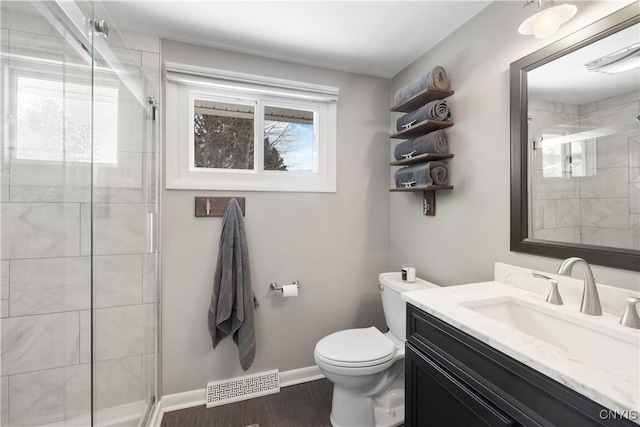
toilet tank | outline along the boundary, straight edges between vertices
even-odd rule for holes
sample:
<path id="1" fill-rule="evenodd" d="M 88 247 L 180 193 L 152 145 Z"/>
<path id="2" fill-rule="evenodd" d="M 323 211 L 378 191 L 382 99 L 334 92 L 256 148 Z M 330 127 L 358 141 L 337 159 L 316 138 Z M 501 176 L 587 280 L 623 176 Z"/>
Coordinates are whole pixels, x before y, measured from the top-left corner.
<path id="1" fill-rule="evenodd" d="M 384 314 L 388 326 L 391 333 L 403 341 L 406 341 L 406 302 L 400 298 L 400 294 L 404 292 L 434 288 L 439 286 L 418 278 L 412 284 L 402 280 L 400 272 L 388 272 L 379 274 L 379 282 Z"/>

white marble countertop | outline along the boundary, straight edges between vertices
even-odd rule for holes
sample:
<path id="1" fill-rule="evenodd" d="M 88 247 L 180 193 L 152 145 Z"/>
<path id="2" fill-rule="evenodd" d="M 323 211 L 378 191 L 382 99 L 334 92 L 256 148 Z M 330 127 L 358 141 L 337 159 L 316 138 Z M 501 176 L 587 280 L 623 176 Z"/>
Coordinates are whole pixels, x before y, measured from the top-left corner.
<path id="1" fill-rule="evenodd" d="M 484 300 L 491 298 L 512 297 L 537 305 L 545 311 L 556 311 L 562 316 L 571 316 L 582 324 L 586 324 L 590 328 L 603 331 L 627 341 L 640 343 L 640 330 L 619 326 L 619 316 L 604 312 L 602 316 L 589 316 L 579 312 L 579 306 L 565 301 L 565 305 L 555 306 L 544 302 L 546 295 L 492 281 L 402 293 L 402 299 L 474 337 L 509 356 L 557 381 L 562 384 L 614 411 L 640 411 L 640 366 L 629 372 L 616 372 L 591 362 L 584 361 L 564 350 L 475 311 L 462 305 L 471 301 Z"/>

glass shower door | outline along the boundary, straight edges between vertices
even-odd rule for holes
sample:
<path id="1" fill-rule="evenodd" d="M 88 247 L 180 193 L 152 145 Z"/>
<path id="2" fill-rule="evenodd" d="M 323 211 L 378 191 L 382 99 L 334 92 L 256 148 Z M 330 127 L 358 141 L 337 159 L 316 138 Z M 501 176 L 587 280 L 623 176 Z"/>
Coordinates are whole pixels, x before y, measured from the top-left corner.
<path id="1" fill-rule="evenodd" d="M 92 202 L 83 208 L 82 216 L 90 217 L 93 282 L 92 340 L 94 425 L 138 426 L 143 423 L 155 400 L 157 314 L 156 307 L 157 275 L 157 251 L 154 242 L 157 216 L 157 142 L 152 101 L 155 89 L 145 77 L 142 68 L 143 59 L 149 59 L 149 54 L 129 48 L 99 1 L 92 4 L 95 28 L 93 43 L 94 62 L 93 143 L 94 149 L 93 164 Z"/>
<path id="2" fill-rule="evenodd" d="M 77 42 L 69 31 L 42 3 L 1 1 L 2 49 L 0 67 L 1 82 L 2 135 L 1 216 L 0 232 L 1 248 L 1 366 L 2 426 L 72 425 L 86 426 L 91 424 L 91 365 L 89 324 L 84 321 L 91 310 L 91 258 L 84 241 L 82 207 L 91 201 L 92 146 L 92 61 L 90 48 Z"/>
<path id="3" fill-rule="evenodd" d="M 158 55 L 129 49 L 99 2 L 1 2 L 2 43 L 1 74 L 2 151 L 0 248 L 2 285 L 0 315 L 2 360 L 0 366 L 1 426 L 36 426 L 143 425 L 155 400 L 157 361 L 157 251 L 154 233 L 157 227 L 157 135 L 148 99 L 159 90 L 144 77 L 142 66 L 158 71 Z"/>

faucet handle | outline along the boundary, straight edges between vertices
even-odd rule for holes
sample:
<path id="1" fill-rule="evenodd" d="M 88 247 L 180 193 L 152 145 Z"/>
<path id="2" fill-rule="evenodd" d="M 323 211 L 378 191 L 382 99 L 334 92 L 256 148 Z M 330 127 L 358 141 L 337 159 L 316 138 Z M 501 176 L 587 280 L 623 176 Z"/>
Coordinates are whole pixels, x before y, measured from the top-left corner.
<path id="1" fill-rule="evenodd" d="M 563 305 L 563 301 L 559 292 L 558 287 L 558 280 L 536 272 L 532 273 L 533 277 L 545 279 L 551 284 L 551 289 L 548 295 L 547 294 L 546 302 L 555 305 Z"/>
<path id="2" fill-rule="evenodd" d="M 640 302 L 640 298 L 630 297 L 627 300 L 627 306 L 625 311 L 619 322 L 621 325 L 637 329 L 640 329 L 640 318 L 636 310 L 635 306 Z"/>

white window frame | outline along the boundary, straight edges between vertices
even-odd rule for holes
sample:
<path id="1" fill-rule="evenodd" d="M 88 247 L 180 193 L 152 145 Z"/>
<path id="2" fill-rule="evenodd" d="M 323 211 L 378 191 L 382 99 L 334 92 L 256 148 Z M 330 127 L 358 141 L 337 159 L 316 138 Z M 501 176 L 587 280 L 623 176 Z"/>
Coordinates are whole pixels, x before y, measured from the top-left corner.
<path id="1" fill-rule="evenodd" d="M 167 63 L 165 67 L 166 79 L 166 103 L 167 107 L 166 126 L 165 184 L 167 189 L 261 191 L 306 192 L 336 192 L 336 162 L 337 88 L 231 72 Z M 199 99 L 254 106 L 254 169 L 245 170 L 235 169 L 196 168 L 194 164 L 194 140 L 193 123 L 195 99 Z M 314 172 L 274 171 L 264 170 L 262 134 L 265 106 L 273 106 L 314 112 L 314 146 L 317 151 L 314 156 Z"/>

